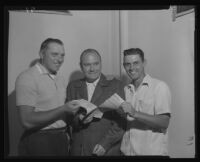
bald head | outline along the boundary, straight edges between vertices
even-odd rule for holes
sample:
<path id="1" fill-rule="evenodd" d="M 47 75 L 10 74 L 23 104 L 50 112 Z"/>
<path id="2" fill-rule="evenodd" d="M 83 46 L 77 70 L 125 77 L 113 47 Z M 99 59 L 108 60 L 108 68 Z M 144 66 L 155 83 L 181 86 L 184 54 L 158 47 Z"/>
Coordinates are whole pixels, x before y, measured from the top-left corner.
<path id="1" fill-rule="evenodd" d="M 83 51 L 80 57 L 80 66 L 88 82 L 93 82 L 100 77 L 101 71 L 101 57 L 99 53 L 94 49 L 87 49 Z"/>

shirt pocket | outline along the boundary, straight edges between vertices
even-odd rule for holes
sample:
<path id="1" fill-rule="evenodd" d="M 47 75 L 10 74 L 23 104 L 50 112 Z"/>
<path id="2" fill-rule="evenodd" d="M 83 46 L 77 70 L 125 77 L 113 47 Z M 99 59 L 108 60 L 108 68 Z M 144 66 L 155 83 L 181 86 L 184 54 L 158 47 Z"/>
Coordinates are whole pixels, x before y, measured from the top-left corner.
<path id="1" fill-rule="evenodd" d="M 154 113 L 154 103 L 152 98 L 148 99 L 138 99 L 137 104 L 138 110 L 141 112 L 153 115 Z"/>

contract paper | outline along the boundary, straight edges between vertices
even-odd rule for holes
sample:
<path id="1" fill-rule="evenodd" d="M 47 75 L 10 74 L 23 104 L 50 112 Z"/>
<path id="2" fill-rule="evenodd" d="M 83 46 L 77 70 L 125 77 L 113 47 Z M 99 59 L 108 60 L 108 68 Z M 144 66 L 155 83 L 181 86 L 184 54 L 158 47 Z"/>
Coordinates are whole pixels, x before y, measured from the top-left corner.
<path id="1" fill-rule="evenodd" d="M 115 94 L 114 94 L 110 97 L 103 103 L 98 107 L 101 107 L 113 109 L 118 109 L 119 107 L 124 101 L 116 92 Z"/>

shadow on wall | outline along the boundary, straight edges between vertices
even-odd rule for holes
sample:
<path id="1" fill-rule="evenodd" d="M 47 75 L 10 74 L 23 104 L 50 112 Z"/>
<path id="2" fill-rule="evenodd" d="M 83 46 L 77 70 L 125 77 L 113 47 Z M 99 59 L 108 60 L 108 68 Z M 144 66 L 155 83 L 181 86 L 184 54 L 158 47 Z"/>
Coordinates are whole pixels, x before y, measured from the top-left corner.
<path id="1" fill-rule="evenodd" d="M 126 74 L 122 74 L 120 78 L 120 79 L 125 85 L 129 84 L 130 80 L 128 76 Z"/>
<path id="2" fill-rule="evenodd" d="M 71 73 L 69 78 L 69 82 L 79 79 L 83 78 L 84 76 L 85 75 L 81 72 L 83 71 L 77 70 Z"/>
<path id="3" fill-rule="evenodd" d="M 40 59 L 38 58 L 34 60 L 30 63 L 29 67 L 33 67 L 34 65 L 40 61 Z"/>
<path id="4" fill-rule="evenodd" d="M 20 123 L 20 121 L 17 108 L 16 105 L 16 93 L 14 90 L 8 97 L 8 116 L 9 122 L 8 120 L 9 126 L 9 143 L 10 145 L 9 156 L 17 156 L 18 154 L 18 146 L 19 140 L 24 130 Z"/>

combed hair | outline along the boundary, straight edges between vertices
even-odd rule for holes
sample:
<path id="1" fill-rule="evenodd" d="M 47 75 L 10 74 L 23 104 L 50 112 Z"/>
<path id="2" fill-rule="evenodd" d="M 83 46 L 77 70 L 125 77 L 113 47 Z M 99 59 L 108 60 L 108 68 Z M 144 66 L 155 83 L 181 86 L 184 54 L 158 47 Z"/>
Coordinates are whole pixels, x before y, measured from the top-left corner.
<path id="1" fill-rule="evenodd" d="M 82 59 L 85 54 L 90 53 L 96 53 L 99 57 L 101 62 L 101 57 L 98 51 L 94 49 L 88 49 L 84 50 L 81 54 L 80 59 L 80 64 L 82 61 Z"/>
<path id="2" fill-rule="evenodd" d="M 46 50 L 47 47 L 49 43 L 56 43 L 62 45 L 64 45 L 62 41 L 58 39 L 51 38 L 47 38 L 47 39 L 43 41 L 40 48 L 40 52 L 44 52 L 42 51 Z"/>
<path id="3" fill-rule="evenodd" d="M 132 48 L 124 50 L 123 54 L 125 55 L 123 56 L 132 55 L 137 55 L 138 54 L 141 58 L 143 62 L 144 60 L 144 52 L 139 48 Z"/>

